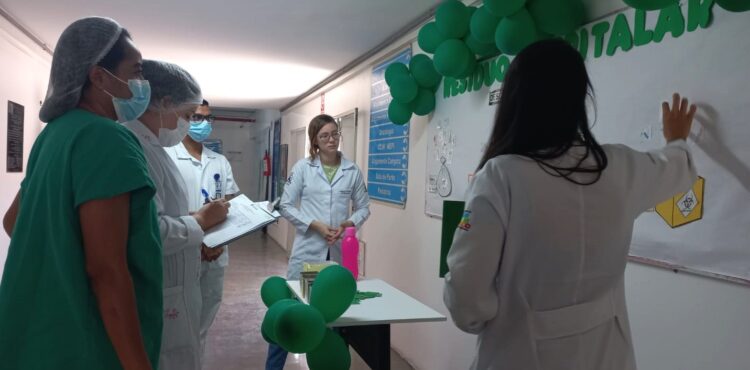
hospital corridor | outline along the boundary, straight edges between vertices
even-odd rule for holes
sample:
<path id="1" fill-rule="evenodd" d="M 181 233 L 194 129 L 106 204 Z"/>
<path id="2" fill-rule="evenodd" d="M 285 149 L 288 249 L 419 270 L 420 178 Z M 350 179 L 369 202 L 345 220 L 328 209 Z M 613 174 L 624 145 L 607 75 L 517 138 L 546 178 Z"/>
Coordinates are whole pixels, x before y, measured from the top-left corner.
<path id="1" fill-rule="evenodd" d="M 0 368 L 5 370 L 750 370 L 750 310 L 750 93 L 750 0 L 157 0 L 0 0 L 0 156 Z"/>

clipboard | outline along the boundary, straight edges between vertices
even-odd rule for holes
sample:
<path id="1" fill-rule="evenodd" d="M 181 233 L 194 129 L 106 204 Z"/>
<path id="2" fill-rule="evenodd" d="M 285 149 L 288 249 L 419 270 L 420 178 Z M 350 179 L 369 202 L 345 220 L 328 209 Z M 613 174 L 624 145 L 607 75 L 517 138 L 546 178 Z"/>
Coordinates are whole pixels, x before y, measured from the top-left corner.
<path id="1" fill-rule="evenodd" d="M 278 212 L 268 210 L 268 202 L 253 202 L 243 194 L 236 197 L 229 201 L 231 205 L 226 221 L 206 231 L 203 242 L 207 247 L 212 248 L 219 247 L 228 244 L 246 236 L 264 227 L 269 224 L 277 221 L 281 216 Z"/>

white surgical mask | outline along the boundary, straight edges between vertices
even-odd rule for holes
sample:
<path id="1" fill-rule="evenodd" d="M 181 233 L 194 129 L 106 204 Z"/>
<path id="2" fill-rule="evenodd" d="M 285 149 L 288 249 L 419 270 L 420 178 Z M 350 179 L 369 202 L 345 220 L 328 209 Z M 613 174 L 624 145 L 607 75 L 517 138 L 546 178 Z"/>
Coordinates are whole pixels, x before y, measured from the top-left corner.
<path id="1" fill-rule="evenodd" d="M 175 115 L 178 117 L 177 126 L 175 129 L 168 129 L 163 127 L 163 123 L 161 120 L 161 112 L 160 115 L 160 119 L 161 127 L 159 130 L 158 141 L 162 147 L 172 147 L 178 145 L 184 138 L 187 134 L 190 128 L 190 123 L 185 119 L 178 116 L 176 112 Z"/>

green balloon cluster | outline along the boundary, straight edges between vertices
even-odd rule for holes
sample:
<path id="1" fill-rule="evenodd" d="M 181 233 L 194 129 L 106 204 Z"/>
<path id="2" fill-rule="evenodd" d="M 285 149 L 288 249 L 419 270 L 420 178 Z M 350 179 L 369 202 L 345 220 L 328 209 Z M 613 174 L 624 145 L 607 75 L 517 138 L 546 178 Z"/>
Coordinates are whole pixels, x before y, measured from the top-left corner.
<path id="1" fill-rule="evenodd" d="M 528 45 L 537 41 L 571 33 L 583 23 L 585 16 L 585 10 L 582 0 L 484 0 L 484 7 L 491 13 L 502 18 L 497 21 L 494 30 L 494 44 L 504 54 L 515 55 Z M 483 30 L 479 32 L 479 25 L 476 26 L 478 36 L 482 32 L 486 33 L 491 28 L 491 24 L 483 24 Z M 487 40 L 477 36 L 476 41 Z M 480 23 L 483 21 L 478 18 L 475 22 Z M 484 18 L 485 23 L 491 22 Z M 481 37 L 486 37 L 485 33 Z"/>
<path id="2" fill-rule="evenodd" d="M 434 62 L 436 70 L 444 76 L 458 78 L 462 78 L 470 75 L 473 71 L 472 67 L 476 60 L 473 54 L 464 41 L 456 39 L 448 39 L 439 46 L 434 55 Z"/>
<path id="3" fill-rule="evenodd" d="M 302 304 L 293 299 L 283 299 L 270 306 L 264 317 L 264 319 L 261 325 L 261 333 L 263 337 L 267 342 L 276 344 L 277 340 L 275 330 L 275 325 L 281 311 L 292 305 Z"/>
<path id="4" fill-rule="evenodd" d="M 410 119 L 413 112 L 411 110 L 409 104 L 402 103 L 395 99 L 390 102 L 388 109 L 388 115 L 389 119 L 393 124 L 400 125 L 404 125 L 409 122 Z"/>
<path id="5" fill-rule="evenodd" d="M 584 4 L 579 0 L 532 0 L 528 6 L 529 12 L 536 22 L 540 31 L 553 35 L 566 35 L 574 31 L 583 23 L 585 15 Z"/>
<path id="6" fill-rule="evenodd" d="M 497 17 L 507 17 L 514 14 L 520 10 L 526 4 L 526 0 L 484 0 L 484 6 Z"/>
<path id="7" fill-rule="evenodd" d="M 336 333 L 329 329 L 327 329 L 324 337 L 318 347 L 307 354 L 307 363 L 310 368 L 314 370 L 318 369 L 333 370 L 348 370 L 351 365 L 351 359 L 348 347 L 342 338 Z"/>
<path id="8" fill-rule="evenodd" d="M 315 279 L 313 288 L 310 294 L 310 305 L 318 309 L 324 317 L 326 323 L 331 323 L 340 317 L 350 306 L 356 293 L 356 282 L 350 271 L 339 265 L 332 265 L 322 270 Z"/>
<path id="9" fill-rule="evenodd" d="M 750 0 L 716 0 L 716 2 L 719 6 L 728 11 L 735 12 L 741 12 L 750 11 Z"/>
<path id="10" fill-rule="evenodd" d="M 435 17 L 435 21 L 438 31 L 447 38 L 459 39 L 464 37 L 468 33 L 471 13 L 468 7 L 458 0 L 445 0 L 436 10 Z"/>
<path id="11" fill-rule="evenodd" d="M 478 8 L 468 7 L 458 0 L 445 0 L 437 8 L 434 22 L 428 23 L 419 30 L 417 40 L 419 47 L 424 51 L 433 55 L 434 69 L 442 76 L 460 79 L 472 76 L 478 63 L 477 58 L 488 58 L 501 54 L 516 55 L 527 46 L 537 41 L 567 35 L 574 31 L 583 23 L 585 16 L 583 0 L 483 0 L 483 6 Z M 389 81 L 394 99 L 388 109 L 390 120 L 397 124 L 406 124 L 413 113 L 419 114 L 434 108 L 431 100 L 427 98 L 421 88 L 432 88 L 425 85 L 412 64 L 411 72 L 419 87 L 415 95 L 414 85 L 404 79 Z M 629 3 L 667 2 L 672 4 L 678 0 L 624 0 Z M 730 7 L 742 8 L 736 4 L 750 2 L 750 0 L 715 0 L 719 2 L 731 3 Z"/>
<path id="12" fill-rule="evenodd" d="M 495 31 L 502 17 L 498 17 L 488 9 L 486 5 L 477 10 L 472 17 L 470 23 L 470 33 L 478 42 L 487 43 L 494 43 L 494 37 Z"/>
<path id="13" fill-rule="evenodd" d="M 408 67 L 402 63 L 393 63 L 386 68 L 385 78 L 393 98 L 388 108 L 388 116 L 391 122 L 398 125 L 405 125 L 411 118 L 412 114 L 427 115 L 433 111 L 435 106 L 435 92 L 442 81 L 442 77 L 432 60 L 426 54 L 419 54 L 412 57 Z"/>
<path id="14" fill-rule="evenodd" d="M 679 0 L 623 0 L 626 4 L 636 9 L 649 11 L 662 9 L 679 2 Z"/>
<path id="15" fill-rule="evenodd" d="M 317 310 L 311 306 L 300 303 L 288 306 L 281 310 L 278 314 L 274 329 L 275 337 L 278 343 L 287 351 L 293 353 L 305 353 L 313 350 L 319 345 L 325 335 L 326 325 L 322 314 Z"/>
<path id="16" fill-rule="evenodd" d="M 496 46 L 505 53 L 511 55 L 516 55 L 527 46 L 539 40 L 536 23 L 532 16 L 526 9 L 522 10 L 509 17 L 503 18 L 500 22 L 496 30 L 495 38 Z"/>
<path id="17" fill-rule="evenodd" d="M 417 39 L 419 47 L 424 51 L 430 53 L 434 53 L 440 44 L 448 38 L 442 35 L 439 31 L 437 27 L 435 22 L 431 22 L 423 26 L 418 33 Z"/>
<path id="18" fill-rule="evenodd" d="M 348 270 L 337 265 L 324 268 L 316 278 L 310 297 L 310 306 L 296 300 L 282 297 L 290 293 L 285 281 L 279 277 L 270 277 L 264 283 L 261 289 L 261 298 L 269 308 L 261 325 L 261 334 L 267 342 L 277 344 L 287 351 L 294 353 L 307 353 L 310 370 L 328 370 L 349 369 L 351 362 L 348 346 L 340 336 L 326 327 L 326 324 L 334 321 L 342 315 L 350 306 L 356 293 L 356 281 Z"/>
<path id="19" fill-rule="evenodd" d="M 292 294 L 285 279 L 278 276 L 272 276 L 264 281 L 260 291 L 262 300 L 265 305 L 270 308 L 273 304 L 280 300 L 292 298 Z"/>

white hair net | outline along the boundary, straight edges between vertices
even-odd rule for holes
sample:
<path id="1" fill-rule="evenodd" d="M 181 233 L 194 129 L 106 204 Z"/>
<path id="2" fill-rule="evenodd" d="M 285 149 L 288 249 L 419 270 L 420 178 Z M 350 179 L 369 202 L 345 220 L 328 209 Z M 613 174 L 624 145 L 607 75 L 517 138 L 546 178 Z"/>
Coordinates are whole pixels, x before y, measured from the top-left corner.
<path id="1" fill-rule="evenodd" d="M 201 105 L 203 99 L 200 87 L 196 80 L 186 71 L 177 65 L 165 62 L 152 60 L 143 60 L 143 74 L 145 79 L 149 81 L 151 88 L 151 99 L 149 109 L 161 110 L 169 107 L 162 106 L 162 99 L 168 97 L 172 107 L 176 107 L 187 104 Z"/>
<path id="2" fill-rule="evenodd" d="M 41 108 L 39 115 L 41 121 L 48 122 L 64 114 L 77 106 L 81 97 L 82 90 L 88 79 L 88 72 L 107 55 L 121 35 L 123 28 L 113 19 L 98 17 L 87 17 L 75 21 L 64 30 L 59 39 L 54 51 L 48 88 L 45 100 Z"/>

